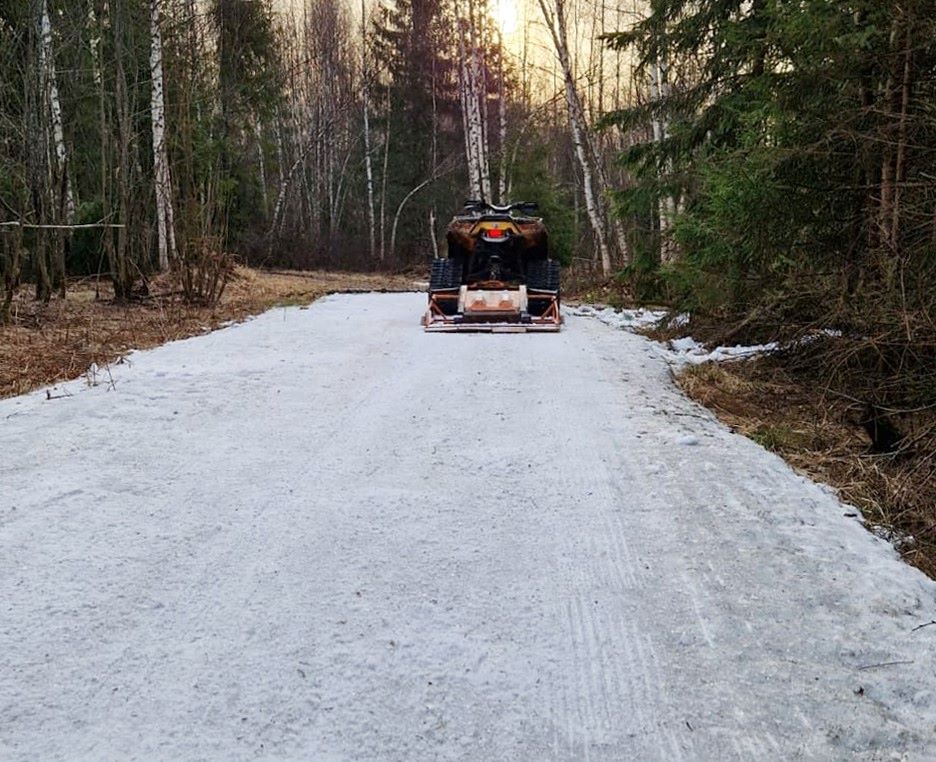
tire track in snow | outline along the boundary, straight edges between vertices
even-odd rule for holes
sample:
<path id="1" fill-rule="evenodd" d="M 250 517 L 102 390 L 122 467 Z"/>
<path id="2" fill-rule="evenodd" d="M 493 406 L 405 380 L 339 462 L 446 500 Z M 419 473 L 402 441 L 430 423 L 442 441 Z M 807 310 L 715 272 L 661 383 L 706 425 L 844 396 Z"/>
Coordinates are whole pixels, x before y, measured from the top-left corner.
<path id="1" fill-rule="evenodd" d="M 605 530 L 594 535 L 586 549 L 570 534 L 566 554 L 580 569 L 575 587 L 580 591 L 565 608 L 577 680 L 566 688 L 565 705 L 572 705 L 578 724 L 570 731 L 569 758 L 585 758 L 589 745 L 604 751 L 603 759 L 616 744 L 611 740 L 624 731 L 635 758 L 654 759 L 682 759 L 682 746 L 664 722 L 647 708 L 658 707 L 662 679 L 656 667 L 656 656 L 635 606 L 627 619 L 614 615 L 617 599 L 638 596 L 642 585 L 651 582 L 638 576 L 638 563 L 630 546 L 629 501 L 621 500 L 617 484 L 631 485 L 640 478 L 629 459 L 620 461 L 612 474 L 603 454 L 612 451 L 620 437 L 633 434 L 629 416 L 615 422 L 610 410 L 587 468 L 564 482 L 564 492 L 587 494 L 587 504 L 594 515 L 593 520 Z M 586 374 L 613 386 L 618 371 L 609 362 L 609 356 L 592 355 Z"/>

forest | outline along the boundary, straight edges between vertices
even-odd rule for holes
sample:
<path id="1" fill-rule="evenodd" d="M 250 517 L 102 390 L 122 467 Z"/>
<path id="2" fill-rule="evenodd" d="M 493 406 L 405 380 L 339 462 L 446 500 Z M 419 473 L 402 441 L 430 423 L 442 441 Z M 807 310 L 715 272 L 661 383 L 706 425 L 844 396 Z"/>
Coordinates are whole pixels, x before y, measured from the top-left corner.
<path id="1" fill-rule="evenodd" d="M 552 221 L 557 252 L 591 261 L 592 235 L 599 240 L 604 274 L 627 258 L 622 234 L 612 246 L 607 230 L 621 231 L 605 189 L 624 184 L 625 172 L 614 162 L 624 145 L 614 132 L 593 130 L 604 109 L 629 102 L 632 79 L 599 37 L 616 29 L 626 14 L 612 11 L 590 21 L 580 66 L 586 81 L 574 67 L 565 6 L 544 4 L 560 57 L 547 55 L 544 27 L 518 29 L 519 19 L 511 19 L 511 45 L 484 1 L 412 0 L 360 4 L 315 0 L 291 6 L 250 0 L 58 3 L 29 1 L 6 4 L 0 19 L 2 42 L 0 190 L 5 217 L 4 274 L 8 294 L 21 279 L 35 281 L 38 299 L 49 299 L 71 274 L 108 273 L 119 298 L 128 299 L 147 273 L 173 268 L 196 297 L 209 298 L 213 279 L 204 274 L 234 258 L 252 265 L 373 269 L 427 262 L 439 248 L 439 231 L 468 194 L 495 200 L 533 195 Z"/>
<path id="2" fill-rule="evenodd" d="M 278 4 L 268 0 L 154 0 L 150 3 L 11 0 L 0 14 L 0 194 L 4 215 L 3 272 L 7 295 L 22 278 L 35 283 L 38 299 L 50 299 L 68 275 L 107 272 L 120 298 L 129 298 L 139 280 L 155 270 L 177 269 L 196 291 L 211 287 L 200 272 L 232 257 L 251 264 L 372 268 L 424 263 L 439 250 L 440 229 L 466 195 L 497 201 L 537 197 L 562 259 L 605 277 L 616 274 L 635 298 L 709 309 L 743 310 L 756 302 L 779 319 L 869 320 L 867 308 L 851 314 L 850 303 L 923 314 L 929 250 L 936 235 L 933 180 L 933 6 L 927 2 L 641 2 L 457 0 L 318 0 Z"/>

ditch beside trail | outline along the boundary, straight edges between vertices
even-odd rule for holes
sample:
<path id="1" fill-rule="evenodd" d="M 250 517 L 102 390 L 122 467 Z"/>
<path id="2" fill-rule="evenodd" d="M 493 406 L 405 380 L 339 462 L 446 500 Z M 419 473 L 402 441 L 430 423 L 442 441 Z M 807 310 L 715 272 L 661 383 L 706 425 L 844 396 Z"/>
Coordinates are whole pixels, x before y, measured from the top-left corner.
<path id="1" fill-rule="evenodd" d="M 80 381 L 0 403 L 0 759 L 610 760 L 929 759 L 936 755 L 936 613 L 936 586 L 861 525 L 853 510 L 754 443 L 730 432 L 677 390 L 652 342 L 576 316 L 556 335 L 426 335 L 418 325 L 424 294 L 329 296 L 306 308 L 279 309 L 221 331 L 132 355 L 89 387 Z"/>

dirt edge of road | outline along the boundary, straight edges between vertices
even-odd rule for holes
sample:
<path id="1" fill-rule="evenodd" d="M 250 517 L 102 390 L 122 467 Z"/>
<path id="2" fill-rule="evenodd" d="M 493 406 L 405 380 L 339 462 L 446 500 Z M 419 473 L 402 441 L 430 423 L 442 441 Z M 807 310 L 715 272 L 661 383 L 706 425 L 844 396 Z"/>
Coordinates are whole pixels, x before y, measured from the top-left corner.
<path id="1" fill-rule="evenodd" d="M 152 348 L 167 342 L 202 334 L 282 305 L 305 305 L 330 292 L 413 291 L 419 288 L 416 277 L 405 275 L 312 271 L 264 271 L 238 266 L 218 305 L 205 307 L 185 303 L 169 281 L 158 279 L 150 283 L 150 294 L 130 304 L 114 303 L 109 283 L 103 279 L 83 279 L 70 282 L 65 300 L 54 298 L 48 305 L 33 301 L 30 287 L 23 287 L 14 299 L 12 324 L 0 326 L 0 399 L 13 396 L 84 375 L 93 364 L 103 368 L 132 350 Z"/>
<path id="2" fill-rule="evenodd" d="M 844 501 L 860 509 L 870 529 L 892 541 L 905 560 L 936 580 L 936 444 L 931 436 L 922 436 L 911 451 L 895 455 L 874 454 L 870 450 L 870 442 L 848 400 L 832 398 L 814 385 L 806 384 L 779 366 L 758 358 L 750 361 L 688 366 L 675 376 L 679 386 L 691 398 L 711 410 L 729 428 L 748 437 L 784 458 L 787 462 L 813 480 L 834 487 Z M 914 428 L 922 432 L 932 431 L 933 410 L 927 412 L 928 421 L 914 421 Z"/>

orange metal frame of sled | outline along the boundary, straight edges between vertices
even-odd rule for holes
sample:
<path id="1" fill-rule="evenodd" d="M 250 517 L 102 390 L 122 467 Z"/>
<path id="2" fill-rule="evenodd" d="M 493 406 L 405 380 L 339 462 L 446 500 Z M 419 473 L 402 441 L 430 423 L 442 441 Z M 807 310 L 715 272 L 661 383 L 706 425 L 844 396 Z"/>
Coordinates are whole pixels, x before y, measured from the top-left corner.
<path id="1" fill-rule="evenodd" d="M 549 300 L 549 304 L 541 315 L 533 316 L 528 314 L 526 321 L 522 321 L 520 312 L 512 310 L 499 310 L 495 308 L 489 308 L 470 314 L 447 314 L 442 305 L 451 307 L 453 302 L 456 308 L 461 297 L 458 289 L 430 293 L 428 307 L 421 320 L 426 332 L 478 332 L 501 333 L 557 332 L 561 329 L 562 319 L 559 307 L 558 293 L 551 291 L 528 291 L 528 299 Z M 506 290 L 498 283 L 499 288 L 490 288 L 490 290 Z M 478 284 L 485 286 L 494 286 L 494 284 Z"/>

